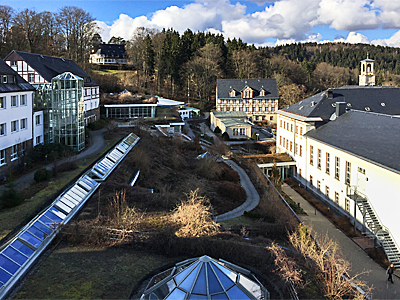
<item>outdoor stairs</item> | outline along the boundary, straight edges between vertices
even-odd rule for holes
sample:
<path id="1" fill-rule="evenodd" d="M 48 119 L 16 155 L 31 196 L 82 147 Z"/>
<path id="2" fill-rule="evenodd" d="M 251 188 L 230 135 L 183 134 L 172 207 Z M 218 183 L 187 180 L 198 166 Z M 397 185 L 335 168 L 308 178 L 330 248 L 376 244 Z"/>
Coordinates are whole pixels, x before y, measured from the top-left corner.
<path id="1" fill-rule="evenodd" d="M 394 239 L 389 229 L 385 227 L 379 218 L 371 204 L 368 197 L 358 192 L 356 187 L 349 187 L 347 194 L 355 201 L 359 209 L 363 216 L 364 226 L 368 228 L 372 236 L 378 240 L 386 254 L 390 262 L 393 263 L 396 268 L 400 268 L 400 253 L 399 248 Z"/>

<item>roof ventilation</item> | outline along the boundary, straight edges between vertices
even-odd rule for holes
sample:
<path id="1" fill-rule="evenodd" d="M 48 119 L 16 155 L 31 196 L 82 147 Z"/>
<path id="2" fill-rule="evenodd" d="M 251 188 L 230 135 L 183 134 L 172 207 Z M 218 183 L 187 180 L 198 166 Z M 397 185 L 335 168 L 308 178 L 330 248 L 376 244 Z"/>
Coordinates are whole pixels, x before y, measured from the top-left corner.
<path id="1" fill-rule="evenodd" d="M 41 55 L 39 56 L 43 59 L 44 58 L 43 55 Z"/>
<path id="2" fill-rule="evenodd" d="M 336 102 L 336 116 L 338 117 L 342 115 L 346 112 L 346 103 L 344 102 Z"/>
<path id="3" fill-rule="evenodd" d="M 332 107 L 336 107 L 336 103 L 332 103 L 332 105 L 331 103 Z"/>
<path id="4" fill-rule="evenodd" d="M 365 107 L 365 111 L 370 111 L 370 107 Z"/>
<path id="5" fill-rule="evenodd" d="M 353 105 L 351 103 L 347 103 L 347 106 L 350 107 Z"/>
<path id="6" fill-rule="evenodd" d="M 311 107 L 314 107 L 315 106 L 315 102 L 313 100 L 311 103 Z"/>
<path id="7" fill-rule="evenodd" d="M 298 109 L 300 110 L 304 107 L 302 106 Z"/>

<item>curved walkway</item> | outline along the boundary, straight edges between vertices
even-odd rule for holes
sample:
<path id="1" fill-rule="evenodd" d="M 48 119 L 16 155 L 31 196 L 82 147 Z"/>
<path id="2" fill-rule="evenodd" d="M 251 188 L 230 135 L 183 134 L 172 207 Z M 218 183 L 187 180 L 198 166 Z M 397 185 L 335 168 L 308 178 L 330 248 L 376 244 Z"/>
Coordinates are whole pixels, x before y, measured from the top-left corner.
<path id="1" fill-rule="evenodd" d="M 99 130 L 90 132 L 90 145 L 80 153 L 76 155 L 57 162 L 58 165 L 65 162 L 74 161 L 80 160 L 98 153 L 106 146 L 106 142 L 104 138 L 104 133 L 108 130 L 105 128 Z M 16 190 L 21 190 L 30 186 L 34 181 L 34 174 L 36 170 L 33 171 L 22 176 L 11 182 Z M 50 163 L 44 167 L 50 171 L 54 165 Z M 6 185 L 0 185 L 0 194 L 6 189 Z"/>
<path id="2" fill-rule="evenodd" d="M 223 214 L 216 216 L 216 221 L 223 221 L 235 218 L 243 215 L 245 211 L 250 211 L 254 209 L 259 203 L 260 198 L 258 193 L 245 171 L 234 162 L 228 159 L 224 159 L 224 162 L 234 169 L 240 176 L 240 182 L 242 186 L 245 190 L 247 195 L 246 201 L 241 205 L 233 210 Z"/>

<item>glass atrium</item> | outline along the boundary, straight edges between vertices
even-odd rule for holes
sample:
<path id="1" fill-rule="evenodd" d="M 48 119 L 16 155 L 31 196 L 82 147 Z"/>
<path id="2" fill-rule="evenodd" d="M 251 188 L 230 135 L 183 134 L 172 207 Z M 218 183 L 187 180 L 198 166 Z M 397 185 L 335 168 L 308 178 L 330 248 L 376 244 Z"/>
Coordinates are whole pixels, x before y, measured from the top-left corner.
<path id="1" fill-rule="evenodd" d="M 190 259 L 177 264 L 172 268 L 165 271 L 153 277 L 149 283 L 140 300 L 175 299 L 197 299 L 255 299 L 253 300 L 269 299 L 269 293 L 257 279 L 247 270 L 222 260 L 216 260 L 207 256 L 203 256 L 195 259 Z"/>
<path id="2" fill-rule="evenodd" d="M 72 147 L 74 151 L 80 151 L 84 149 L 85 145 L 84 111 L 84 101 L 82 93 L 83 89 L 83 79 L 69 72 L 66 72 L 53 78 L 51 83 L 52 87 L 52 112 L 50 117 L 51 121 L 54 140 L 56 142 L 67 145 Z"/>

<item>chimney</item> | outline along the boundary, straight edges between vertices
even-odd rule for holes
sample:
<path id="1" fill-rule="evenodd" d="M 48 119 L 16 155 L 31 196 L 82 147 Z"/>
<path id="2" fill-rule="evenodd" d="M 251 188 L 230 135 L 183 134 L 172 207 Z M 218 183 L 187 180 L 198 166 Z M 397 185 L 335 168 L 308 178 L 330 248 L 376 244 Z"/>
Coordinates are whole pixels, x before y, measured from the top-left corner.
<path id="1" fill-rule="evenodd" d="M 338 117 L 345 113 L 346 111 L 346 102 L 336 102 L 336 117 Z"/>

